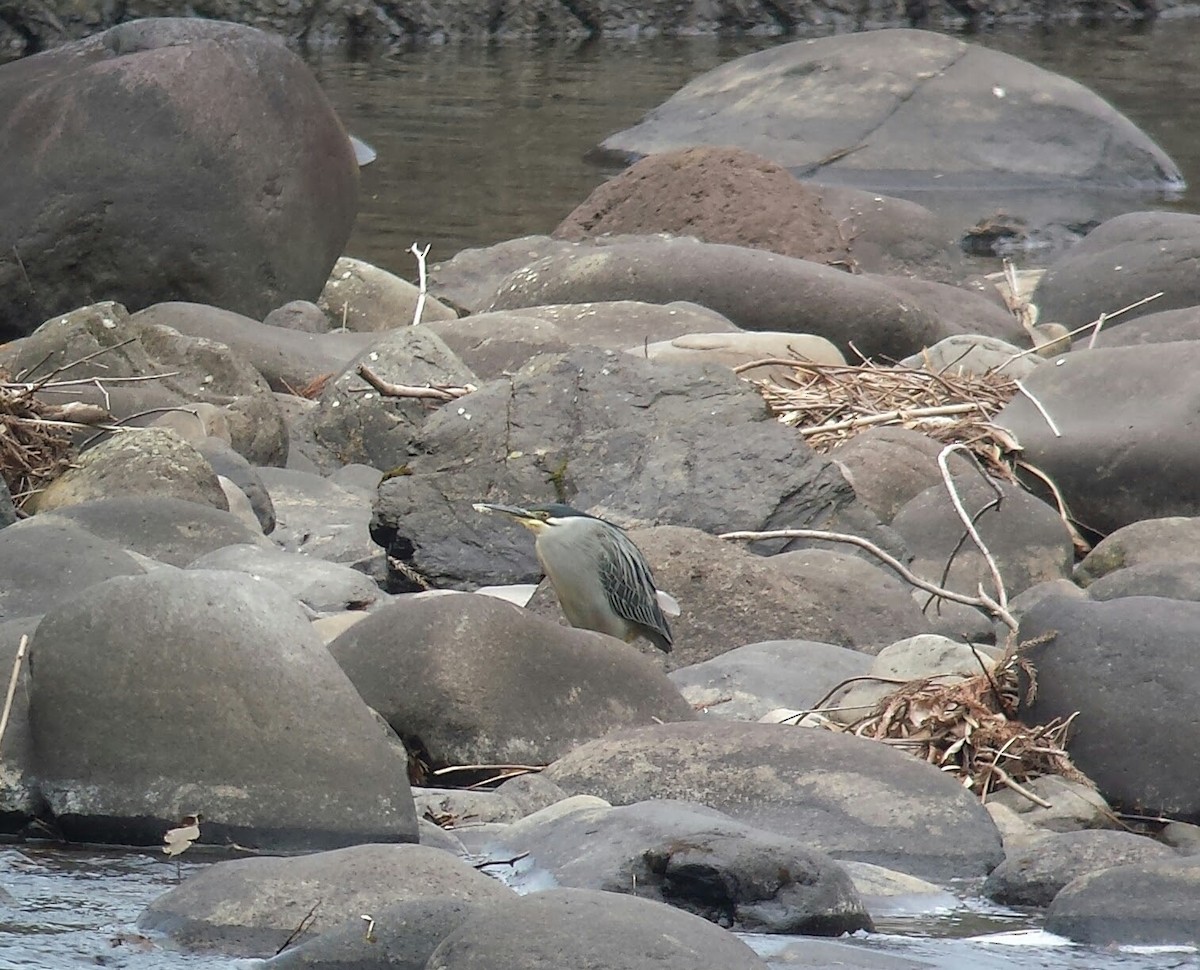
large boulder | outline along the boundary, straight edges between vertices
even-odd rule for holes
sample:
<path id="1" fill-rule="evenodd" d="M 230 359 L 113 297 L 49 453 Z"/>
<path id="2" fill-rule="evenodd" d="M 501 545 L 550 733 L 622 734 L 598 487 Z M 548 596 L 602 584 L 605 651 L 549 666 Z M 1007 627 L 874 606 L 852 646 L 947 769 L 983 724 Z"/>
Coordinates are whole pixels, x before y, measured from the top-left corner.
<path id="1" fill-rule="evenodd" d="M 976 797 L 945 773 L 889 746 L 832 731 L 780 725 L 702 721 L 620 731 L 579 747 L 547 768 L 548 777 L 569 791 L 597 795 L 622 806 L 653 798 L 679 798 L 699 802 L 758 828 L 795 838 L 838 859 L 866 861 L 934 879 L 985 874 L 1002 859 L 999 832 Z"/>
<path id="2" fill-rule="evenodd" d="M 1200 691 L 1200 667 L 1195 663 L 1200 632 L 1200 603 L 1139 596 L 1100 602 L 1052 597 L 1035 604 L 1020 621 L 1019 640 L 1035 642 L 1025 653 L 1038 671 L 1038 692 L 1025 712 L 1031 723 L 1044 723 L 1079 712 L 1071 733 L 1070 752 L 1075 765 L 1096 783 L 1100 791 L 1117 809 L 1200 822 L 1200 791 L 1195 784 L 1193 767 L 1200 734 L 1192 700 Z"/>
<path id="3" fill-rule="evenodd" d="M 254 858 L 215 863 L 155 899 L 138 918 L 140 929 L 162 933 L 184 950 L 221 952 L 243 956 L 271 956 L 290 940 L 304 941 L 338 927 L 349 917 L 358 923 L 360 938 L 367 930 L 360 914 L 370 913 L 382 927 L 387 923 L 382 908 L 392 905 L 457 902 L 479 904 L 503 900 L 512 894 L 502 884 L 440 849 L 416 845 L 365 844 L 293 858 Z M 430 909 L 424 915 L 436 917 L 436 911 Z"/>
<path id="4" fill-rule="evenodd" d="M 535 580 L 540 574 L 528 534 L 521 528 L 470 511 L 476 501 L 564 501 L 627 525 L 667 522 L 711 532 L 810 525 L 859 506 L 838 470 L 810 450 L 795 432 L 773 420 L 757 391 L 723 368 L 662 364 L 582 346 L 566 354 L 537 357 L 510 379 L 491 382 L 434 412 L 421 427 L 406 472 L 387 479 L 379 488 L 372 533 L 392 558 L 434 585 L 462 587 Z"/>
<path id="5" fill-rule="evenodd" d="M 474 844 L 481 840 L 488 859 L 522 856 L 520 878 L 529 887 L 548 872 L 556 885 L 629 894 L 671 904 L 723 926 L 741 931 L 835 936 L 873 927 L 847 871 L 823 853 L 812 851 L 796 839 L 765 832 L 698 805 L 664 799 L 620 807 L 584 803 L 569 811 L 554 807 L 477 839 L 468 831 L 463 835 Z"/>
<path id="6" fill-rule="evenodd" d="M 357 168 L 349 139 L 311 71 L 280 39 L 251 28 L 197 18 L 166 18 L 127 22 L 90 38 L 0 66 L 0 150 L 9 174 L 0 210 L 0 252 L 20 255 L 0 262 L 0 341 L 28 333 L 49 317 L 97 300 L 118 300 L 135 309 L 173 298 L 209 303 L 259 318 L 289 298 L 315 299 L 349 236 L 357 209 Z"/>
<path id="7" fill-rule="evenodd" d="M 330 650 L 368 704 L 386 719 L 412 752 L 434 768 L 474 764 L 540 764 L 552 761 L 582 742 L 599 737 L 614 728 L 692 718 L 691 709 L 655 663 L 621 641 L 588 631 L 565 629 L 539 619 L 500 599 L 477 594 L 453 594 L 391 603 L 357 623 L 330 644 Z"/>
<path id="8" fill-rule="evenodd" d="M 186 814 L 203 813 L 201 841 L 271 850 L 330 848 L 365 841 L 417 841 L 417 827 L 403 750 L 381 725 L 317 637 L 296 601 L 270 582 L 249 582 L 235 573 L 161 570 L 143 576 L 108 580 L 49 610 L 34 636 L 30 718 L 41 792 L 60 830 L 73 841 L 155 844 Z"/>
<path id="9" fill-rule="evenodd" d="M 878 189 L 897 183 L 966 188 L 1092 184 L 1127 187 L 1142 184 L 1177 184 L 1183 180 L 1178 169 L 1158 146 L 1108 103 L 1078 83 L 1009 55 L 942 34 L 911 30 L 881 30 L 794 41 L 735 59 L 698 77 L 645 116 L 638 125 L 607 137 L 600 148 L 624 160 L 693 145 L 735 145 L 767 157 L 794 172 L 824 180 Z"/>
<path id="10" fill-rule="evenodd" d="M 1200 497 L 1193 485 L 1200 475 L 1200 449 L 1194 448 L 1192 426 L 1200 406 L 1200 392 L 1192 376 L 1200 367 L 1200 342 L 1179 342 L 1077 351 L 1061 356 L 1035 370 L 1023 384 L 1045 413 L 1026 395 L 1018 395 L 1001 410 L 994 421 L 1014 435 L 1023 448 L 1022 459 L 1037 467 L 1057 484 L 1074 520 L 1101 535 L 1145 518 L 1200 515 Z M 1038 479 L 1031 477 L 1031 486 L 1039 489 Z"/>
<path id="11" fill-rule="evenodd" d="M 496 903 L 467 919 L 439 945 L 428 961 L 427 970 L 559 970 L 565 967 L 597 966 L 610 970 L 766 970 L 766 965 L 744 941 L 700 918 L 656 902 L 620 894 L 580 889 L 554 889 Z"/>

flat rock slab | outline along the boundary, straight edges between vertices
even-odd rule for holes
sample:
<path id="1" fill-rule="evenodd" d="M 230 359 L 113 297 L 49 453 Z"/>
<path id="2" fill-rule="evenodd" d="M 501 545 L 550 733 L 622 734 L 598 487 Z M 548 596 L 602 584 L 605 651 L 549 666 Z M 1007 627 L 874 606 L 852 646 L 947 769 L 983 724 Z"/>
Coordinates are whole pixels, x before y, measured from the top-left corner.
<path id="1" fill-rule="evenodd" d="M 504 900 L 465 920 L 435 951 L 427 964 L 428 970 L 558 970 L 568 967 L 603 967 L 607 970 L 766 970 L 766 964 L 739 938 L 697 916 L 654 902 L 620 894 L 580 889 L 553 889 L 531 895 Z"/>
<path id="2" fill-rule="evenodd" d="M 979 801 L 943 772 L 884 745 L 833 732 L 788 726 L 704 721 L 614 732 L 605 738 L 582 745 L 547 769 L 548 777 L 569 791 L 597 795 L 621 806 L 652 798 L 676 798 L 697 801 L 758 828 L 793 837 L 834 857 L 875 863 L 933 879 L 983 875 L 1002 859 L 999 833 Z"/>
<path id="3" fill-rule="evenodd" d="M 384 920 L 382 909 L 386 905 L 438 899 L 480 903 L 502 900 L 512 895 L 503 885 L 442 850 L 418 845 L 368 844 L 292 858 L 251 858 L 213 864 L 156 899 L 138 918 L 140 929 L 164 933 L 177 945 L 189 951 L 216 951 L 245 956 L 272 956 L 312 911 L 312 921 L 298 937 L 302 941 L 339 927 L 347 918 L 358 921 L 360 938 L 366 929 L 360 914 L 371 913 Z"/>
<path id="4" fill-rule="evenodd" d="M 1076 82 L 1013 57 L 942 34 L 912 30 L 881 30 L 796 41 L 735 59 L 696 78 L 633 127 L 610 136 L 600 145 L 604 153 L 626 159 L 697 145 L 735 145 L 771 159 L 796 173 L 884 190 L 891 184 L 973 187 L 1021 186 L 1086 182 L 1115 186 L 1180 183 L 1183 176 L 1162 150 L 1106 101 Z"/>
<path id="5" fill-rule="evenodd" d="M 1101 945 L 1124 944 L 1158 945 L 1193 944 L 1200 936 L 1200 858 L 1189 858 L 1118 866 L 1078 878 L 1066 886 L 1055 898 L 1047 914 L 1046 929 L 1076 941 Z"/>
<path id="6" fill-rule="evenodd" d="M 1050 597 L 1034 605 L 1020 621 L 1019 640 L 1024 642 L 1045 636 L 1047 641 L 1030 647 L 1026 655 L 1038 671 L 1038 694 L 1026 711 L 1031 723 L 1042 724 L 1080 712 L 1072 730 L 1070 749 L 1073 760 L 1116 808 L 1142 814 L 1163 815 L 1184 821 L 1200 822 L 1200 792 L 1195 783 L 1195 753 L 1200 747 L 1200 733 L 1193 701 L 1200 692 L 1200 667 L 1197 663 L 1197 645 L 1200 641 L 1200 603 L 1144 596 L 1101 602 Z"/>
<path id="7" fill-rule="evenodd" d="M 1180 342 L 1077 351 L 1058 357 L 1035 370 L 1024 384 L 1053 420 L 1058 436 L 1028 397 L 1019 394 L 997 414 L 996 423 L 1014 434 L 1023 449 L 1023 459 L 1039 468 L 1058 485 L 1075 521 L 1103 535 L 1138 520 L 1168 516 L 1190 516 L 1200 514 L 1200 496 L 1194 486 L 1200 475 L 1200 450 L 1194 447 L 1195 416 L 1200 410 L 1200 390 L 1192 376 L 1200 369 L 1200 342 Z M 1030 478 L 1031 488 L 1038 489 L 1037 479 Z"/>

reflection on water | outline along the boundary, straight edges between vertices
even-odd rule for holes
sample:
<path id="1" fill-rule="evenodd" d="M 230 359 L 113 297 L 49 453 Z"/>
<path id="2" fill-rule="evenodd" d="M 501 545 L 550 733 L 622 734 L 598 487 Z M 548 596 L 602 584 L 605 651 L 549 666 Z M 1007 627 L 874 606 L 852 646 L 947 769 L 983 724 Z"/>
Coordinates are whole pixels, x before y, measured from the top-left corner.
<path id="1" fill-rule="evenodd" d="M 378 149 L 379 159 L 364 171 L 360 218 L 348 252 L 412 277 L 415 265 L 406 250 L 416 240 L 433 242 L 430 261 L 445 259 L 460 249 L 551 229 L 609 174 L 583 161 L 584 154 L 610 133 L 633 124 L 690 79 L 735 57 L 782 41 L 765 38 L 730 40 L 694 38 L 631 43 L 612 40 L 547 46 L 504 45 L 425 48 L 366 63 L 350 63 L 327 57 L 313 64 L 348 128 Z M 1195 211 L 1200 204 L 1200 127 L 1190 121 L 1200 90 L 1200 20 L 1179 20 L 1150 25 L 988 32 L 969 38 L 1073 77 L 1110 100 L 1172 155 L 1192 187 L 1175 201 L 1118 200 L 1117 206 L 1142 209 L 1149 204 Z"/>

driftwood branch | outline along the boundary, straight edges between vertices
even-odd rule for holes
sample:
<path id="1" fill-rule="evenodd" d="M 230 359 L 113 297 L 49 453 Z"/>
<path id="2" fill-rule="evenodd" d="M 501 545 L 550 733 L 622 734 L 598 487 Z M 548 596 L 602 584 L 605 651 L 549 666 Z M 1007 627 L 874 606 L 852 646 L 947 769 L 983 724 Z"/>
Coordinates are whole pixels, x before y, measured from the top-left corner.
<path id="1" fill-rule="evenodd" d="M 14 661 L 2 713 L 0 713 L 0 746 L 2 746 L 3 740 L 10 717 L 16 690 L 18 684 L 21 665 L 26 656 L 29 639 L 29 635 L 22 635 Z"/>
<path id="2" fill-rule="evenodd" d="M 421 386 L 392 383 L 379 377 L 364 364 L 357 367 L 357 374 L 380 394 L 391 397 L 434 400 L 443 403 L 451 401 L 471 393 L 478 388 L 472 385 L 459 386 L 435 384 Z"/>

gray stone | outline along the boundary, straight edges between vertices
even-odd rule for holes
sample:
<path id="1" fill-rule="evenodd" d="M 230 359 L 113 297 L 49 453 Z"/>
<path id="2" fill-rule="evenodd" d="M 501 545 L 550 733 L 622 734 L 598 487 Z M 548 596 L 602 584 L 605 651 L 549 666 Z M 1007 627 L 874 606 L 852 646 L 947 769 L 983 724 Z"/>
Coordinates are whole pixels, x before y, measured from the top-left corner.
<path id="1" fill-rule="evenodd" d="M 589 251 L 554 254 L 517 270 L 500 284 L 489 310 L 510 310 L 552 303 L 575 303 L 612 299 L 663 303 L 684 300 L 710 307 L 744 330 L 807 333 L 827 338 L 845 354 L 852 354 L 851 344 L 867 356 L 903 357 L 957 331 L 910 296 L 891 287 L 885 279 L 851 274 L 814 262 L 743 247 L 698 242 L 687 238 L 643 237 L 637 241 L 596 247 Z"/>
<path id="2" fill-rule="evenodd" d="M 817 363 L 842 365 L 846 362 L 841 352 L 827 339 L 809 334 L 773 332 L 688 333 L 671 339 L 626 348 L 626 352 L 653 360 L 671 361 L 687 364 L 715 363 L 732 368 L 768 358 L 800 358 Z M 747 380 L 773 380 L 778 383 L 781 376 L 794 376 L 791 368 L 767 365 L 738 371 L 740 377 Z"/>
<path id="3" fill-rule="evenodd" d="M 373 344 L 324 387 L 317 409 L 299 421 L 294 430 L 311 435 L 320 449 L 309 454 L 323 469 L 331 471 L 339 465 L 358 461 L 387 471 L 404 467 L 416 450 L 413 444 L 433 402 L 417 398 L 382 395 L 357 372 L 364 365 L 379 379 L 393 384 L 410 385 L 441 384 L 460 386 L 474 383 L 478 379 L 430 329 L 418 325 L 379 334 Z"/>
<path id="4" fill-rule="evenodd" d="M 254 367 L 274 391 L 295 394 L 325 376 L 339 372 L 374 341 L 373 335 L 352 333 L 326 333 L 312 334 L 284 329 L 226 310 L 201 304 L 174 301 L 155 304 L 135 314 L 133 319 L 147 324 L 162 325 L 194 337 L 208 339 L 224 344 Z"/>
<path id="5" fill-rule="evenodd" d="M 513 894 L 496 881 L 442 850 L 418 845 L 366 844 L 291 858 L 262 857 L 215 863 L 155 899 L 138 919 L 139 929 L 165 934 L 174 944 L 188 951 L 214 951 L 242 956 L 272 956 L 289 939 L 312 909 L 311 921 L 297 937 L 300 942 L 339 928 L 346 920 L 358 920 L 360 934 L 366 932 L 361 913 L 375 915 L 382 931 L 386 923 L 382 907 L 401 904 L 426 904 L 435 913 L 450 901 L 481 904 L 502 900 Z"/>
<path id="6" fill-rule="evenodd" d="M 467 918 L 482 911 L 487 904 L 440 896 L 388 904 L 371 910 L 369 924 L 360 914 L 348 917 L 344 922 L 297 946 L 292 946 L 260 965 L 265 970 L 368 970 L 373 967 L 389 970 L 425 970 L 428 959 L 438 944 Z"/>
<path id="7" fill-rule="evenodd" d="M 709 307 L 685 300 L 674 300 L 661 303 L 630 300 L 603 300 L 523 307 L 519 313 L 553 324 L 571 345 L 584 344 L 612 349 L 622 349 L 695 332 L 740 332 L 738 328 L 725 316 Z M 620 240 L 635 241 L 644 237 L 616 237 L 610 240 L 597 241 L 596 245 L 609 245 Z"/>
<path id="8" fill-rule="evenodd" d="M 1200 215 L 1190 213 L 1142 211 L 1123 214 L 1104 222 L 1056 260 L 1041 279 L 1032 297 L 1042 319 L 1059 322 L 1073 329 L 1160 292 L 1163 296 L 1130 310 L 1104 326 L 1114 340 L 1123 327 L 1149 314 L 1200 305 L 1200 287 L 1197 283 L 1197 271 L 1200 267 Z"/>
<path id="9" fill-rule="evenodd" d="M 988 877 L 982 890 L 986 896 L 1006 905 L 1047 907 L 1060 890 L 1078 876 L 1118 866 L 1176 857 L 1171 849 L 1152 839 L 1129 832 L 1099 830 L 1074 832 L 1049 835 L 1024 850 L 1006 853 L 1005 859 Z"/>
<path id="10" fill-rule="evenodd" d="M 376 332 L 406 327 L 414 324 L 415 310 L 419 297 L 419 289 L 411 283 L 365 261 L 342 256 L 334 266 L 317 302 L 330 321 L 330 329 L 341 327 L 354 332 Z M 427 296 L 422 311 L 421 322 L 456 319 L 457 313 L 433 297 Z"/>
<path id="11" fill-rule="evenodd" d="M 1117 828 L 1122 825 L 1102 795 L 1089 785 L 1056 775 L 1045 775 L 1025 782 L 1024 787 L 1050 806 L 1038 804 L 1008 787 L 990 793 L 988 804 L 1001 806 L 1010 810 L 1024 822 L 1043 832 L 1069 832 L 1085 830 Z"/>
<path id="12" fill-rule="evenodd" d="M 1196 644 L 1200 637 L 1200 603 L 1141 596 L 1103 602 L 1047 598 L 1028 611 L 1020 622 L 1019 640 L 1047 639 L 1028 648 L 1026 655 L 1038 671 L 1038 693 L 1025 712 L 1031 723 L 1044 723 L 1080 712 L 1072 731 L 1070 750 L 1074 764 L 1097 785 L 1102 795 L 1118 809 L 1191 821 L 1200 820 L 1200 792 L 1194 783 L 1193 762 L 1200 743 L 1200 729 L 1188 699 L 1200 692 L 1200 671 L 1195 662 Z"/>
<path id="13" fill-rule="evenodd" d="M 276 527 L 276 518 L 272 501 L 261 476 L 249 462 L 220 438 L 207 437 L 200 440 L 195 447 L 219 476 L 230 481 L 245 497 L 256 520 L 264 534 L 270 535 Z"/>
<path id="14" fill-rule="evenodd" d="M 1037 583 L 1070 576 L 1074 560 L 1074 549 L 1071 537 L 1056 510 L 1017 486 L 1007 482 L 995 482 L 995 491 L 976 474 L 955 476 L 953 480 L 963 506 L 995 560 L 1008 595 L 1015 595 Z M 890 524 L 904 539 L 915 557 L 909 567 L 920 577 L 954 591 L 974 595 L 981 584 L 988 595 L 997 596 L 989 565 L 969 538 L 964 543 L 965 524 L 956 512 L 944 484 L 928 488 L 903 506 Z"/>
<path id="15" fill-rule="evenodd" d="M 700 806 L 678 801 L 656 800 L 618 808 L 582 806 L 570 813 L 536 814 L 503 829 L 495 840 L 486 840 L 481 852 L 489 858 L 529 854 L 519 863 L 525 879 L 537 879 L 537 871 L 548 871 L 556 885 L 629 894 L 686 910 L 724 927 L 742 931 L 834 936 L 874 928 L 845 870 L 825 854 L 811 850 L 797 840 L 755 828 Z"/>
<path id="16" fill-rule="evenodd" d="M 4 478 L 0 476 L 0 529 L 17 522 L 17 517 L 15 505 L 8 485 Z"/>
<path id="17" fill-rule="evenodd" d="M 1075 522 L 1103 535 L 1142 519 L 1200 514 L 1200 502 L 1194 484 L 1200 474 L 1200 452 L 1192 447 L 1191 423 L 1200 406 L 1200 390 L 1191 376 L 1200 368 L 1200 343 L 1180 342 L 1091 350 L 1077 350 L 1048 362 L 1030 375 L 1025 385 L 1054 421 L 1058 436 L 1026 395 L 1018 395 L 1001 410 L 994 422 L 1014 434 L 1023 449 L 1023 459 L 1050 477 L 1059 488 Z M 1030 478 L 1031 488 L 1042 489 L 1037 479 Z"/>
<path id="18" fill-rule="evenodd" d="M 272 548 L 271 541 L 231 513 L 177 498 L 144 496 L 113 498 L 84 502 L 41 514 L 35 520 L 73 523 L 104 539 L 110 540 L 128 549 L 167 564 L 182 567 L 204 554 L 231 544 L 246 543 Z"/>
<path id="19" fill-rule="evenodd" d="M 419 816 L 428 819 L 443 828 L 457 828 L 494 822 L 510 822 L 522 817 L 523 813 L 519 807 L 506 796 L 494 791 L 478 791 L 432 787 L 424 788 L 413 788 L 414 803 Z"/>
<path id="20" fill-rule="evenodd" d="M 1086 595 L 1089 599 L 1100 601 L 1111 600 L 1129 596 L 1147 596 L 1200 602 L 1200 561 L 1190 562 L 1153 562 L 1116 570 L 1091 583 L 1087 588 Z"/>
<path id="21" fill-rule="evenodd" d="M 245 544 L 236 544 L 223 547 L 198 557 L 189 564 L 188 569 L 215 570 L 228 570 L 247 574 L 255 579 L 266 579 L 276 584 L 318 614 L 346 610 L 365 610 L 376 605 L 384 596 L 375 583 L 362 573 L 349 567 L 297 553 Z"/>
<path id="22" fill-rule="evenodd" d="M 1159 518 L 1144 518 L 1133 522 L 1107 535 L 1092 549 L 1075 570 L 1075 578 L 1084 587 L 1116 571 L 1159 563 L 1183 566 L 1200 561 L 1200 517 L 1182 516 L 1172 516 Z"/>
<path id="23" fill-rule="evenodd" d="M 263 318 L 262 323 L 265 325 L 296 332 L 315 334 L 328 332 L 332 325 L 322 310 L 315 303 L 304 300 L 292 300 L 274 309 Z"/>
<path id="24" fill-rule="evenodd" d="M 426 325 L 482 380 L 501 378 L 518 370 L 537 354 L 567 352 L 572 344 L 554 323 L 529 314 L 522 310 L 477 313 L 460 319 L 432 322 Z"/>
<path id="25" fill-rule="evenodd" d="M 268 851 L 327 848 L 364 841 L 416 841 L 417 831 L 404 756 L 314 634 L 297 602 L 270 583 L 249 583 L 230 572 L 158 572 L 138 577 L 117 578 L 92 587 L 48 611 L 35 632 L 30 720 L 38 762 L 39 788 L 59 828 L 69 840 L 154 845 L 187 813 L 203 812 L 201 842 L 223 844 L 229 841 Z"/>
<path id="26" fill-rule="evenodd" d="M 1117 866 L 1079 877 L 1061 890 L 1052 903 L 1046 917 L 1046 930 L 1076 941 L 1106 946 L 1115 944 L 1168 945 L 1193 945 L 1200 933 L 1200 857 Z"/>
<path id="27" fill-rule="evenodd" d="M 599 795 L 621 806 L 653 798 L 685 798 L 705 804 L 750 825 L 794 838 L 835 858 L 872 862 L 931 879 L 984 874 L 1001 860 L 999 833 L 976 797 L 943 772 L 890 747 L 848 735 L 823 730 L 776 725 L 703 721 L 618 731 L 579 747 L 553 764 L 545 774 L 569 791 Z"/>
<path id="28" fill-rule="evenodd" d="M 16 671 L 17 679 L 5 730 L 0 743 L 0 831 L 7 835 L 18 834 L 38 813 L 43 803 L 37 787 L 37 760 L 29 723 L 30 663 L 28 640 L 24 640 L 26 650 Z M 31 638 L 40 620 L 39 615 L 6 620 L 0 617 L 0 671 L 4 671 L 3 680 L 7 686 L 24 638 Z"/>
<path id="29" fill-rule="evenodd" d="M 164 299 L 187 299 L 221 306 L 259 318 L 288 298 L 315 298 L 350 235 L 357 209 L 358 168 L 347 135 L 312 72 L 277 36 L 243 26 L 195 17 L 139 19 L 55 49 L 5 64 L 0 73 L 0 155 L 11 163 L 0 218 L 5 256 L 0 265 L 0 342 L 31 331 L 48 318 L 104 296 L 139 309 Z"/>
<path id="30" fill-rule="evenodd" d="M 25 520 L 0 531 L 0 621 L 39 616 L 56 604 L 91 586 L 116 576 L 140 575 L 145 571 L 119 544 L 96 535 L 77 524 L 47 515 Z"/>
<path id="31" fill-rule="evenodd" d="M 453 594 L 391 603 L 356 624 L 334 641 L 329 649 L 371 707 L 380 712 L 413 753 L 432 768 L 472 764 L 543 764 L 614 728 L 691 717 L 691 710 L 654 661 L 620 641 L 588 631 L 559 628 L 496 598 L 473 594 Z"/>
<path id="32" fill-rule="evenodd" d="M 847 678 L 866 674 L 871 659 L 861 652 L 825 643 L 801 640 L 777 640 L 756 643 L 734 649 L 707 661 L 675 670 L 669 675 L 688 702 L 707 717 L 755 721 L 776 709 L 806 710 L 816 705 L 835 687 Z"/>
<path id="33" fill-rule="evenodd" d="M 477 501 L 565 502 L 628 526 L 666 522 L 712 532 L 813 525 L 857 504 L 836 468 L 814 454 L 793 431 L 770 419 L 759 394 L 724 368 L 657 364 L 619 353 L 580 347 L 568 354 L 538 357 L 509 380 L 494 381 L 434 412 L 422 426 L 407 475 L 392 476 L 379 487 L 372 536 L 396 560 L 434 586 L 466 587 L 534 581 L 541 575 L 526 529 L 469 511 Z M 395 575 L 395 589 L 414 589 L 402 575 Z M 713 440 L 713 428 L 721 428 L 720 445 Z"/>
<path id="34" fill-rule="evenodd" d="M 766 965 L 742 940 L 698 917 L 658 903 L 626 895 L 578 889 L 555 889 L 501 901 L 470 917 L 440 944 L 428 961 L 427 970 L 561 970 L 565 967 L 601 966 L 609 970 L 766 970 Z"/>
<path id="35" fill-rule="evenodd" d="M 1023 348 L 998 338 L 974 334 L 961 334 L 945 338 L 932 346 L 899 362 L 905 367 L 922 368 L 938 373 L 981 375 L 1003 374 L 1017 380 L 1024 379 L 1042 362 L 1042 358 L 1032 352 L 1023 353 Z"/>
<path id="36" fill-rule="evenodd" d="M 536 812 L 568 797 L 567 792 L 539 772 L 520 774 L 503 782 L 495 790 L 517 805 L 525 816 Z"/>
<path id="37" fill-rule="evenodd" d="M 1102 98 L 1069 79 L 1034 66 L 1015 57 L 942 34 L 910 30 L 881 30 L 794 41 L 735 59 L 696 78 L 633 127 L 609 136 L 600 147 L 624 159 L 699 144 L 736 145 L 821 180 L 881 189 L 901 178 L 905 184 L 961 188 L 1063 186 L 1085 182 L 1124 187 L 1136 182 L 1173 183 L 1182 180 L 1178 169 L 1158 146 Z M 981 153 L 980 145 L 1004 147 Z"/>
<path id="38" fill-rule="evenodd" d="M 925 310 L 936 315 L 949 335 L 931 346 L 945 345 L 946 341 L 971 344 L 978 348 L 971 356 L 966 368 L 974 372 L 989 358 L 996 363 L 1002 363 L 1031 344 L 1029 336 L 1015 315 L 1006 307 L 992 298 L 993 294 L 983 293 L 969 286 L 948 284 L 911 276 L 875 276 L 877 280 L 918 301 Z M 1018 361 L 1009 365 L 1005 372 L 1018 376 L 1016 372 L 1032 366 Z M 955 357 L 967 348 L 960 346 Z"/>
<path id="39" fill-rule="evenodd" d="M 1094 346 L 1099 348 L 1132 346 L 1137 344 L 1174 342 L 1200 339 L 1200 305 L 1146 313 L 1123 323 L 1122 317 L 1109 323 L 1101 329 L 1094 342 Z M 1085 330 L 1086 343 L 1092 344 L 1091 338 Z M 1145 309 L 1155 310 L 1153 303 Z"/>
<path id="40" fill-rule="evenodd" d="M 189 408 L 203 401 L 222 408 L 234 449 L 257 464 L 283 464 L 287 454 L 287 440 L 282 416 L 267 384 L 250 363 L 224 345 L 206 338 L 189 336 L 141 317 L 133 319 L 120 304 L 104 302 L 85 306 L 48 321 L 30 335 L 0 348 L 0 365 L 12 371 L 26 371 L 34 380 L 57 368 L 55 380 L 77 382 L 61 388 L 45 387 L 37 396 L 51 404 L 77 400 L 105 408 L 119 421 L 148 424 L 166 409 Z"/>
<path id="41" fill-rule="evenodd" d="M 86 502 L 140 496 L 169 497 L 228 512 L 228 503 L 212 466 L 198 449 L 172 431 L 157 427 L 123 433 L 101 442 L 78 455 L 70 467 L 26 503 L 30 513 L 45 512 Z"/>

